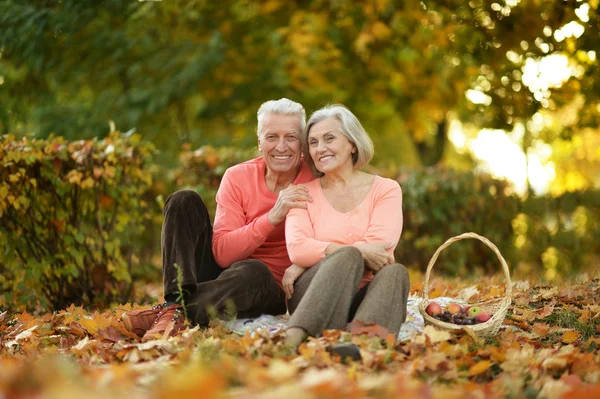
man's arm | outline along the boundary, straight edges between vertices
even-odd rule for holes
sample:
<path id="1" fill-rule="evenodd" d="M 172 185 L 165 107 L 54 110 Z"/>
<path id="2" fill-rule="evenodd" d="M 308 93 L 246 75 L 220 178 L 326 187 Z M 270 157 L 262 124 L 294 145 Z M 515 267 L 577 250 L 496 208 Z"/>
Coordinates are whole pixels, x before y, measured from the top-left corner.
<path id="1" fill-rule="evenodd" d="M 232 182 L 227 171 L 223 177 L 216 196 L 217 208 L 215 217 L 212 248 L 216 262 L 223 268 L 227 268 L 235 262 L 246 259 L 261 245 L 275 228 L 269 221 L 266 213 L 246 224 L 245 213 L 242 204 L 242 194 Z"/>
<path id="2" fill-rule="evenodd" d="M 270 233 L 274 230 L 276 225 L 285 220 L 289 209 L 306 207 L 305 201 L 312 201 L 305 187 L 301 186 L 290 186 L 280 192 L 276 203 L 270 211 L 246 224 L 245 211 L 242 204 L 242 194 L 237 187 L 233 185 L 228 173 L 226 171 L 216 196 L 217 208 L 215 218 L 213 238 L 213 253 L 216 261 L 221 267 L 226 268 L 238 261 L 246 259 L 259 247 L 264 243 Z M 249 201 L 262 201 L 262 198 L 254 198 Z"/>

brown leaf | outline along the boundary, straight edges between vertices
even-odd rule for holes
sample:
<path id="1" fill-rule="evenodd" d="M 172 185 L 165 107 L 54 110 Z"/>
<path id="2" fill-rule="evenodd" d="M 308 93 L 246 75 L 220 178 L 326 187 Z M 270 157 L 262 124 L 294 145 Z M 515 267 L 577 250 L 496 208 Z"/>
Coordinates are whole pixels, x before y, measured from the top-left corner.
<path id="1" fill-rule="evenodd" d="M 551 315 L 552 314 L 554 309 L 555 303 L 551 303 L 551 304 L 545 306 L 540 310 L 537 311 L 537 318 L 542 319 L 543 319 Z"/>
<path id="2" fill-rule="evenodd" d="M 542 292 L 542 298 L 544 299 L 548 299 L 553 298 L 559 294 L 559 289 L 558 287 L 554 287 L 550 289 L 545 291 L 546 292 Z"/>
<path id="3" fill-rule="evenodd" d="M 109 327 L 101 329 L 98 330 L 98 336 L 102 339 L 107 341 L 116 342 L 120 341 L 126 338 L 121 332 L 116 330 L 113 326 L 109 326 Z"/>
<path id="4" fill-rule="evenodd" d="M 533 333 L 534 333 L 542 337 L 546 337 L 548 335 L 550 328 L 551 327 L 547 325 L 542 323 L 535 323 L 533 326 Z"/>
<path id="5" fill-rule="evenodd" d="M 514 301 L 517 306 L 524 307 L 529 306 L 529 305 L 531 302 L 531 298 L 532 297 L 523 295 L 518 297 Z"/>
<path id="6" fill-rule="evenodd" d="M 385 339 L 392 333 L 388 329 L 382 326 L 375 323 L 366 323 L 359 320 L 355 320 L 349 324 L 346 328 L 351 334 L 356 335 L 366 334 L 369 336 L 376 336 Z"/>
<path id="7" fill-rule="evenodd" d="M 70 333 L 80 338 L 84 338 L 86 335 L 86 331 L 79 323 L 75 322 L 71 322 L 70 324 L 69 322 L 69 333 Z"/>

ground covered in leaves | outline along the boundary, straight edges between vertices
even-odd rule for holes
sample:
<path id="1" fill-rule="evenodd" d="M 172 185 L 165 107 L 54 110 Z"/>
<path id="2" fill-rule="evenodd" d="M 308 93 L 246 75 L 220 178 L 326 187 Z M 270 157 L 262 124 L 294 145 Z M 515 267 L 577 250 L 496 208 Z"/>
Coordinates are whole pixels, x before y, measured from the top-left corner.
<path id="1" fill-rule="evenodd" d="M 295 354 L 283 345 L 281 334 L 258 333 L 241 336 L 234 334 L 217 322 L 209 329 L 189 328 L 174 337 L 143 343 L 123 328 L 119 315 L 133 308 L 129 305 L 102 312 L 89 312 L 77 307 L 41 315 L 0 313 L 0 397 L 87 397 L 135 398 L 158 397 L 199 397 L 282 398 L 360 397 L 479 398 L 600 398 L 600 358 L 597 349 L 600 345 L 600 279 L 586 276 L 559 286 L 546 286 L 524 281 L 515 282 L 513 300 L 501 332 L 493 338 L 482 340 L 465 333 L 448 333 L 427 325 L 424 333 L 402 342 L 339 331 L 327 331 L 322 338 L 308 340 Z M 344 362 L 325 351 L 326 346 L 338 342 L 353 342 L 361 347 L 362 361 Z M 465 291 L 455 281 L 436 280 L 431 295 L 458 296 Z M 481 299 L 504 293 L 491 281 L 480 282 L 469 290 Z M 412 292 L 417 294 L 420 288 L 417 283 Z"/>

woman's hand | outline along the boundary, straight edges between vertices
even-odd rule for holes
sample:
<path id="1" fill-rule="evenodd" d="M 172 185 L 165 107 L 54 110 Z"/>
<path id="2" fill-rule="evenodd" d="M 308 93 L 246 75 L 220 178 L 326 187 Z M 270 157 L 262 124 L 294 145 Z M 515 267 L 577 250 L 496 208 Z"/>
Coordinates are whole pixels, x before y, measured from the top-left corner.
<path id="1" fill-rule="evenodd" d="M 306 268 L 301 267 L 294 264 L 291 264 L 285 271 L 282 281 L 283 289 L 285 293 L 288 300 L 291 299 L 294 292 L 294 284 L 297 279 L 306 271 Z"/>
<path id="2" fill-rule="evenodd" d="M 366 267 L 374 272 L 379 270 L 385 266 L 394 262 L 393 256 L 388 253 L 387 249 L 392 247 L 394 245 L 386 245 L 382 243 L 359 243 L 354 245 L 361 253 L 365 261 Z"/>

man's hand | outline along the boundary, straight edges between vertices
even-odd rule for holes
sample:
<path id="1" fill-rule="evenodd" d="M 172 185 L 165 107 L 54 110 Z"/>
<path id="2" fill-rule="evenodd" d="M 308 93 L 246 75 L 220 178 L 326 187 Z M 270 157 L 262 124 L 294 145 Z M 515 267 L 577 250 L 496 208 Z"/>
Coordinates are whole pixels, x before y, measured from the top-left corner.
<path id="1" fill-rule="evenodd" d="M 297 279 L 306 271 L 306 268 L 301 267 L 293 264 L 286 269 L 282 281 L 283 289 L 285 293 L 288 300 L 291 299 L 294 292 L 294 284 Z"/>
<path id="2" fill-rule="evenodd" d="M 366 267 L 374 272 L 379 270 L 385 266 L 394 262 L 393 256 L 388 253 L 387 249 L 392 247 L 394 244 L 388 245 L 380 243 L 359 243 L 354 245 L 361 253 L 365 261 Z"/>
<path id="3" fill-rule="evenodd" d="M 312 202 L 312 197 L 308 194 L 308 190 L 306 187 L 297 185 L 291 185 L 279 192 L 278 198 L 273 208 L 269 211 L 267 216 L 270 223 L 275 226 L 284 221 L 288 213 L 291 208 L 297 208 L 306 209 L 307 205 L 306 202 Z"/>

